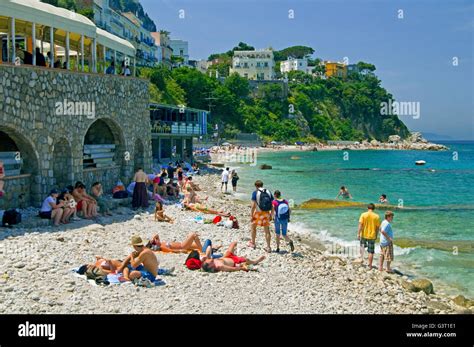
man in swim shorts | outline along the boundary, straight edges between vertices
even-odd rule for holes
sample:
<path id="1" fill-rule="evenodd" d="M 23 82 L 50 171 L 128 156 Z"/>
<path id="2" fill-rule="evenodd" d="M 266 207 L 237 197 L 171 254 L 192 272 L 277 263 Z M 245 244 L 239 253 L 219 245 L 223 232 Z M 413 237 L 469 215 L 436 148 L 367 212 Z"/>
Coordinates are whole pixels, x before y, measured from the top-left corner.
<path id="1" fill-rule="evenodd" d="M 251 199 L 252 203 L 251 208 L 251 240 L 248 245 L 250 247 L 255 249 L 256 245 L 256 235 L 257 227 L 263 227 L 265 233 L 266 245 L 265 252 L 271 252 L 271 236 L 269 227 L 270 225 L 273 196 L 270 191 L 263 188 L 263 182 L 258 179 L 255 183 L 256 190 L 252 193 L 252 197 Z"/>
<path id="2" fill-rule="evenodd" d="M 262 256 L 256 260 L 251 260 L 244 257 L 240 257 L 235 254 L 236 250 L 237 242 L 233 242 L 229 247 L 222 258 L 212 259 L 212 258 L 204 260 L 202 264 L 202 270 L 206 272 L 226 272 L 245 271 L 249 271 L 248 265 L 257 265 L 265 259 L 265 256 Z"/>
<path id="3" fill-rule="evenodd" d="M 145 247 L 141 237 L 137 236 L 132 236 L 131 245 L 135 251 L 128 256 L 117 270 L 118 273 L 123 272 L 124 277 L 128 282 L 142 277 L 148 279 L 153 283 L 158 273 L 158 269 L 159 263 L 157 258 L 151 249 Z"/>

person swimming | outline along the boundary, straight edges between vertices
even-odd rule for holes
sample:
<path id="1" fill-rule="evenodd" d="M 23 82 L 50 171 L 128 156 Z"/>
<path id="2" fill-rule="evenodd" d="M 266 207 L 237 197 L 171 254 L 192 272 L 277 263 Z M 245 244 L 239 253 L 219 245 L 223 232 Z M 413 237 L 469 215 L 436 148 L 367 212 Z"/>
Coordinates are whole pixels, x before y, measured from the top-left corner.
<path id="1" fill-rule="evenodd" d="M 336 197 L 336 201 L 340 196 L 344 199 L 353 199 L 352 195 L 350 193 L 346 187 L 345 186 L 341 186 L 339 193 Z"/>
<path id="2" fill-rule="evenodd" d="M 389 203 L 386 195 L 384 194 L 382 194 L 379 199 L 379 203 L 383 204 L 387 204 Z"/>

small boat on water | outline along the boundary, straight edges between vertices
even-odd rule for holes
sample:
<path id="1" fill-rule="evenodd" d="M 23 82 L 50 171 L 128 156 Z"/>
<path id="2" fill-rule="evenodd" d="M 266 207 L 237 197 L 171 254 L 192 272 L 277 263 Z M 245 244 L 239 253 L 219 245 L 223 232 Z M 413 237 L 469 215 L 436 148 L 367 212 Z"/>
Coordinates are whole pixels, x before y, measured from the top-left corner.
<path id="1" fill-rule="evenodd" d="M 425 165 L 426 163 L 426 161 L 422 160 L 418 160 L 420 161 L 416 161 L 415 164 L 419 166 Z"/>

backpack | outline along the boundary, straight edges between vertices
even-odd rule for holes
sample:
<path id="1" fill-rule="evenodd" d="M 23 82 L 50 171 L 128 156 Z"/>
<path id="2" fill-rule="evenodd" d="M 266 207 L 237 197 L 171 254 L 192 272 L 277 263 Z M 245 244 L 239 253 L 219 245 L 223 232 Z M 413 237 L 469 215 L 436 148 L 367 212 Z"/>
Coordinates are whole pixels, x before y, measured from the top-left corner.
<path id="1" fill-rule="evenodd" d="M 257 192 L 257 204 L 260 210 L 263 211 L 267 212 L 271 211 L 272 207 L 273 196 L 271 192 L 265 189 L 259 189 Z"/>
<path id="2" fill-rule="evenodd" d="M 2 218 L 2 227 L 10 226 L 15 225 L 21 223 L 21 214 L 15 209 L 11 209 L 6 211 L 5 211 Z"/>
<path id="3" fill-rule="evenodd" d="M 128 192 L 126 191 L 115 191 L 117 192 L 113 193 L 113 198 L 116 199 L 123 199 L 128 198 Z"/>
<path id="4" fill-rule="evenodd" d="M 290 216 L 290 213 L 289 206 L 286 200 L 280 201 L 276 200 L 277 204 L 276 211 L 276 217 L 280 220 L 285 221 L 289 220 Z"/>

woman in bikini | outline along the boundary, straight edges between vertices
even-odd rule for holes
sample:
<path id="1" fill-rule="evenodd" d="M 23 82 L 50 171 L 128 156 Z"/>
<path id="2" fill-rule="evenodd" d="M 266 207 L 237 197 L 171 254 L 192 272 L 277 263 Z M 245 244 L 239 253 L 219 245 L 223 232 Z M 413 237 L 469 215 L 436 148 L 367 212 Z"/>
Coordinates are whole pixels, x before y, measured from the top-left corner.
<path id="1" fill-rule="evenodd" d="M 217 210 L 211 209 L 200 203 L 196 203 L 184 202 L 183 200 L 183 206 L 184 204 L 185 208 L 196 212 L 201 212 L 201 213 L 217 215 L 224 217 L 230 217 L 232 213 L 221 211 L 223 210 Z"/>
<path id="2" fill-rule="evenodd" d="M 109 259 L 105 259 L 107 258 L 100 256 L 96 256 L 96 261 L 94 265 L 96 267 L 101 268 L 104 272 L 109 273 L 115 273 L 118 268 L 123 264 L 120 260 Z"/>
<path id="3" fill-rule="evenodd" d="M 172 223 L 170 224 L 174 223 L 174 219 L 173 219 L 165 214 L 164 211 L 163 205 L 161 201 L 157 201 L 156 203 L 155 210 L 155 221 L 165 222 Z"/>
<path id="4" fill-rule="evenodd" d="M 187 237 L 183 242 L 168 242 L 160 240 L 158 233 L 149 241 L 146 247 L 151 249 L 155 251 L 172 252 L 177 253 L 186 253 L 192 250 L 196 250 L 201 251 L 203 247 L 202 246 L 201 242 L 197 233 L 190 233 Z"/>

